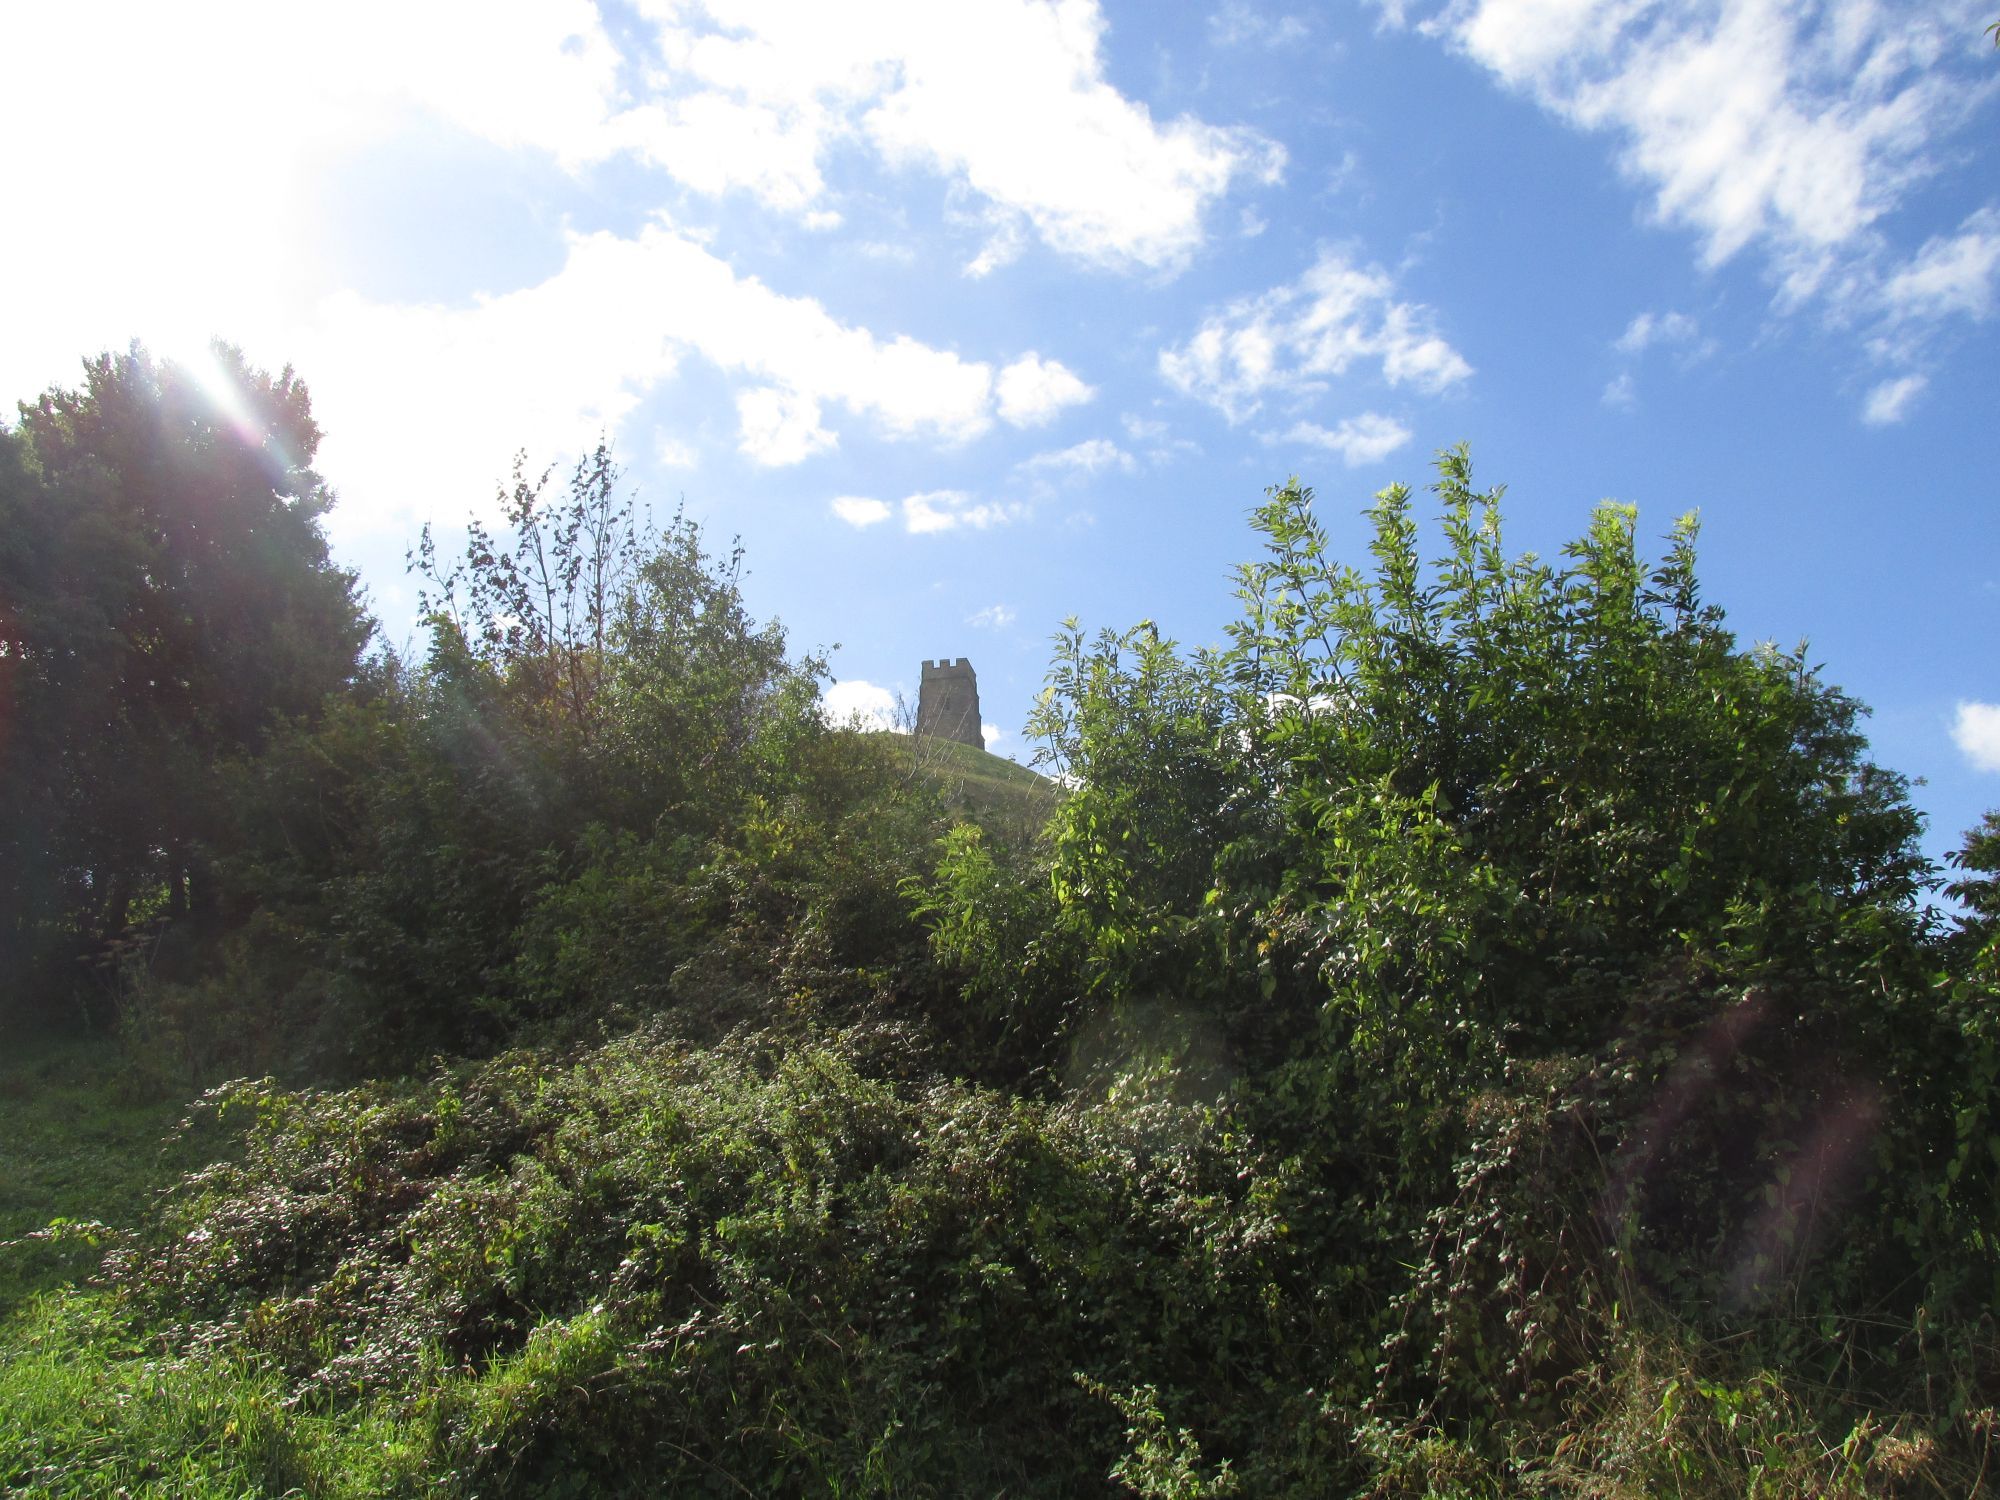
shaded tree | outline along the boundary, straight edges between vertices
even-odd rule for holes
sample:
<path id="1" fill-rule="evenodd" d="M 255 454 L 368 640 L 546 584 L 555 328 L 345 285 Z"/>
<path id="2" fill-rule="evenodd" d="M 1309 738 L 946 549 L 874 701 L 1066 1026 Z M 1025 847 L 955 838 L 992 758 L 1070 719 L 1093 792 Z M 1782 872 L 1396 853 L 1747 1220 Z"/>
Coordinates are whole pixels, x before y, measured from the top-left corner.
<path id="1" fill-rule="evenodd" d="M 48 980 L 52 960 L 113 951 L 138 917 L 159 915 L 212 932 L 220 916 L 215 859 L 232 837 L 220 772 L 230 760 L 256 753 L 279 721 L 309 715 L 350 680 L 370 629 L 350 574 L 332 564 L 320 523 L 333 498 L 310 465 L 320 438 L 305 385 L 288 369 L 272 377 L 221 344 L 193 367 L 156 359 L 139 347 L 87 361 L 82 387 L 47 391 L 0 441 L 0 648 L 11 725 L 0 804 L 0 899 L 7 907 L 7 966 L 17 998 L 29 970 Z"/>

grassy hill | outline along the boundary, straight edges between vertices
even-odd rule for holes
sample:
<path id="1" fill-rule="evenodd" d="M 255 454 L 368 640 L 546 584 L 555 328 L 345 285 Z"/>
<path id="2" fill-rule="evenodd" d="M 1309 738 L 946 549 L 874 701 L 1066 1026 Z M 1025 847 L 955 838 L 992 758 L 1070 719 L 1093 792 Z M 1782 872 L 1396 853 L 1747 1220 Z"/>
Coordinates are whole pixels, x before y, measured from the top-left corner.
<path id="1" fill-rule="evenodd" d="M 1017 841 L 1031 836 L 1042 827 L 1061 793 L 1056 783 L 1025 766 L 977 747 L 927 736 L 880 733 L 874 737 L 889 745 L 911 775 L 925 778 L 938 787 L 951 809 L 995 835 Z"/>

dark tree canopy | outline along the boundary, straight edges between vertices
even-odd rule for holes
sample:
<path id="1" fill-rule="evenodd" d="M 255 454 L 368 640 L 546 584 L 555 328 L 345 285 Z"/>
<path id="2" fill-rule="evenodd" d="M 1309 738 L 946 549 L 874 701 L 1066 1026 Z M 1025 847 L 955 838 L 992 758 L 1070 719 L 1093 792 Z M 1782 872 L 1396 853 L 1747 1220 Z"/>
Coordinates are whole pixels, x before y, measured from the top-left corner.
<path id="1" fill-rule="evenodd" d="M 325 697 L 349 681 L 371 629 L 350 574 L 332 564 L 320 523 L 332 497 L 310 466 L 320 437 L 306 388 L 288 368 L 274 378 L 218 345 L 201 371 L 156 359 L 138 347 L 87 362 L 81 388 L 49 390 L 0 436 L 0 679 L 8 729 L 0 807 L 0 888 L 9 969 L 102 951 L 143 915 L 214 917 L 211 868 L 228 831 L 218 773 L 231 759 L 255 752 L 280 720 L 313 715 Z"/>

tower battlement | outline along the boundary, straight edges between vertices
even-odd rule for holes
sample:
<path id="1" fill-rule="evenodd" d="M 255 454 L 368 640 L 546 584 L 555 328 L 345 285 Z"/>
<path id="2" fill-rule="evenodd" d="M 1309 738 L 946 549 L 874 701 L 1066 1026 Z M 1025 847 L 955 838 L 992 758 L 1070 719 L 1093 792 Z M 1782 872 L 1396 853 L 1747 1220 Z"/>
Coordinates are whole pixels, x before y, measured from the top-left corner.
<path id="1" fill-rule="evenodd" d="M 945 658 L 934 661 L 926 659 L 922 664 L 916 734 L 951 740 L 981 748 L 984 744 L 975 670 L 968 658 Z"/>

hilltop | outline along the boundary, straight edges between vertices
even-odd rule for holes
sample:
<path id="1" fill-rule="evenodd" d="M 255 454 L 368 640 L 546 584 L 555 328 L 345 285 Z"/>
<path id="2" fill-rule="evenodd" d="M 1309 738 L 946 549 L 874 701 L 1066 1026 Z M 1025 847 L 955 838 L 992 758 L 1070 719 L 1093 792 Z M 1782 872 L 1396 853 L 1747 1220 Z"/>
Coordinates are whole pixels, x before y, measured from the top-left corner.
<path id="1" fill-rule="evenodd" d="M 930 736 L 881 733 L 879 737 L 889 743 L 898 762 L 936 788 L 949 808 L 995 835 L 1016 838 L 1043 827 L 1061 794 L 1056 783 L 1025 765 L 981 748 Z"/>

